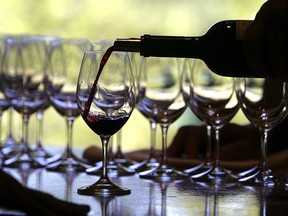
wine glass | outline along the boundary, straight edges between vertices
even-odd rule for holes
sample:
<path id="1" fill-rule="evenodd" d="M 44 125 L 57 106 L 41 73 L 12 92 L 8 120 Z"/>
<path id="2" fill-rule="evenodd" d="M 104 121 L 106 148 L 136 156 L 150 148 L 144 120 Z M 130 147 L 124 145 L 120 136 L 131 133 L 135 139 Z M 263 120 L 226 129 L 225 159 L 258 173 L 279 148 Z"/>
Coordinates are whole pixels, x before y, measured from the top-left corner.
<path id="1" fill-rule="evenodd" d="M 44 148 L 43 143 L 43 122 L 44 112 L 49 106 L 50 108 L 50 103 L 48 99 L 48 97 L 46 97 L 44 102 L 42 106 L 39 109 L 36 114 L 36 145 L 35 149 L 32 150 L 35 157 L 43 159 L 46 159 L 47 163 L 53 162 L 54 159 L 58 157 L 58 155 L 54 156 L 53 156 Z M 44 46 L 45 54 L 45 62 L 43 62 L 43 73 L 46 73 L 47 65 L 47 61 L 49 53 L 49 49 L 51 41 L 59 40 L 59 38 L 55 36 L 43 35 L 39 35 L 35 36 L 38 40 L 42 41 L 42 46 Z"/>
<path id="2" fill-rule="evenodd" d="M 287 113 L 286 101 L 287 99 L 287 84 L 281 80 L 269 78 L 239 78 L 237 81 L 237 97 L 241 106 L 242 111 L 247 118 L 255 127 L 259 129 L 261 136 L 261 149 L 259 162 L 258 166 L 250 169 L 239 174 L 239 181 L 244 183 L 259 184 L 265 186 L 272 186 L 279 180 L 273 171 L 267 167 L 267 148 L 269 140 L 269 132 L 283 120 Z"/>
<path id="3" fill-rule="evenodd" d="M 40 93 L 43 88 L 43 80 L 44 74 L 42 70 L 43 64 L 45 57 L 40 41 L 34 38 L 33 36 L 26 35 L 21 37 L 13 37 L 6 39 L 5 48 L 2 61 L 2 80 L 3 90 L 8 99 L 9 98 L 14 109 L 21 114 L 23 122 L 22 127 L 22 137 L 18 149 L 19 153 L 14 157 L 5 160 L 4 165 L 11 167 L 18 167 L 28 163 L 31 168 L 45 166 L 45 162 L 32 157 L 30 149 L 28 145 L 28 125 L 30 116 L 38 110 L 44 102 L 45 95 L 44 93 Z"/>
<path id="4" fill-rule="evenodd" d="M 8 155 L 8 154 L 12 153 L 15 148 L 17 144 L 17 142 L 14 138 L 12 128 L 13 128 L 12 124 L 13 120 L 13 113 L 14 111 L 12 106 L 10 102 L 10 105 L 7 112 L 8 112 L 7 124 L 8 126 L 8 134 L 5 141 L 3 143 L 3 153 Z M 8 38 L 12 37 L 12 35 L 2 35 L 0 40 L 1 44 L 1 60 L 5 49 L 5 42 L 7 39 Z M 13 37 L 18 37 L 14 35 L 13 35 Z M 1 67 L 2 69 L 2 66 Z"/>
<path id="5" fill-rule="evenodd" d="M 151 169 L 156 167 L 160 165 L 159 164 L 156 154 L 156 134 L 157 124 L 155 120 L 153 118 L 149 117 L 149 113 L 145 111 L 144 107 L 138 100 L 137 102 L 135 105 L 135 106 L 140 112 L 143 116 L 149 120 L 150 130 L 150 147 L 149 154 L 148 158 L 143 161 L 140 162 L 130 166 L 128 167 L 138 172 L 142 172 L 147 170 L 151 170 Z"/>
<path id="6" fill-rule="evenodd" d="M 3 92 L 2 83 L 1 81 L 0 84 L 0 167 L 6 158 L 6 152 L 4 151 L 3 150 L 4 147 L 1 139 L 2 137 L 2 116 L 4 111 L 8 109 L 9 109 L 10 105 L 10 101 L 6 98 Z M 2 76 L 0 73 L 0 78 L 2 81 Z"/>
<path id="7" fill-rule="evenodd" d="M 113 159 L 120 169 L 125 169 L 123 170 L 122 171 L 122 175 L 127 175 L 134 174 L 135 172 L 135 164 L 137 167 L 137 162 L 133 160 L 126 158 L 122 151 L 122 137 L 123 129 L 121 129 L 115 134 L 116 140 L 115 138 L 116 146 L 116 150 L 113 156 Z M 138 68 L 138 60 L 137 56 L 140 56 L 133 53 L 128 53 L 128 57 L 129 57 L 133 74 L 136 79 L 134 79 L 135 83 L 136 87 L 137 86 Z M 111 44 L 111 41 L 101 41 L 102 48 L 107 48 L 108 44 Z"/>
<path id="8" fill-rule="evenodd" d="M 195 59 L 193 65 L 191 81 L 190 94 L 188 104 L 191 110 L 202 120 L 208 125 L 211 126 L 211 138 L 213 154 L 214 157 L 212 162 L 212 166 L 205 167 L 205 170 L 199 169 L 189 174 L 193 178 L 197 178 L 206 181 L 233 181 L 235 176 L 228 170 L 220 166 L 220 156 L 219 151 L 220 139 L 220 134 L 221 128 L 225 126 L 235 115 L 239 109 L 239 105 L 235 91 L 235 80 L 231 77 L 223 77 L 213 73 L 202 60 Z"/>
<path id="9" fill-rule="evenodd" d="M 195 61 L 195 59 L 190 58 L 186 58 L 184 61 L 183 65 L 182 80 L 182 93 L 191 111 L 195 114 L 195 112 L 193 112 L 193 106 L 189 106 L 190 98 L 192 90 L 192 74 Z M 208 170 L 212 169 L 212 160 L 211 156 L 212 152 L 211 131 L 211 125 L 207 124 L 206 125 L 206 129 L 207 139 L 205 156 L 205 160 L 198 165 L 185 169 L 183 172 L 190 175 L 193 175 L 196 171 L 199 175 L 202 171 L 204 174 Z M 201 119 L 198 115 L 197 118 Z"/>
<path id="10" fill-rule="evenodd" d="M 50 45 L 50 49 L 46 80 L 45 81 L 45 89 L 49 100 L 54 109 L 61 115 L 65 117 L 66 125 L 66 149 L 61 158 L 58 160 L 46 166 L 46 169 L 50 171 L 63 172 L 84 172 L 89 166 L 76 156 L 74 154 L 72 149 L 73 143 L 72 144 L 73 134 L 73 125 L 75 118 L 80 115 L 77 105 L 76 95 L 77 83 L 77 79 L 82 58 L 84 52 L 91 49 L 91 43 L 85 39 L 62 39 L 58 40 L 52 41 Z"/>
<path id="11" fill-rule="evenodd" d="M 152 118 L 160 125 L 162 133 L 162 151 L 161 160 L 158 166 L 149 170 L 140 173 L 140 178 L 151 179 L 157 181 L 172 181 L 185 178 L 185 174 L 167 165 L 167 133 L 170 125 L 179 118 L 186 108 L 186 104 L 181 91 L 181 64 L 179 59 L 171 58 L 166 58 L 150 57 L 148 58 L 143 58 L 140 67 L 140 76 L 138 84 L 139 92 L 139 101 L 142 103 L 145 110 L 149 115 Z"/>
<path id="12" fill-rule="evenodd" d="M 102 170 L 99 181 L 89 186 L 82 187 L 78 189 L 78 194 L 89 195 L 105 196 L 108 195 L 123 195 L 131 193 L 130 189 L 122 188 L 114 184 L 108 177 L 107 161 L 108 145 L 110 137 L 116 133 L 122 128 L 129 118 L 134 108 L 136 97 L 136 89 L 133 75 L 131 69 L 131 65 L 127 53 L 122 52 L 89 51 L 91 52 L 85 52 L 81 66 L 78 80 L 77 95 L 78 106 L 82 117 L 86 123 L 96 134 L 100 136 L 102 143 L 103 158 L 102 163 Z"/>
<path id="13" fill-rule="evenodd" d="M 107 167 L 109 174 L 110 177 L 114 177 L 125 176 L 133 175 L 135 172 L 134 170 L 129 168 L 129 166 L 135 163 L 134 161 L 126 158 L 122 152 L 122 129 L 110 138 L 110 143 L 108 144 L 109 148 L 108 147 Z M 110 48 L 113 44 L 113 41 L 107 40 L 103 40 L 96 42 L 92 43 L 93 49 L 93 50 L 98 51 L 105 51 Z M 102 161 L 95 163 L 95 166 L 86 170 L 86 173 L 94 175 L 101 175 L 102 169 Z M 115 143 L 116 145 L 116 150 L 114 153 L 113 149 Z M 132 68 L 132 72 L 134 73 L 134 68 Z M 131 60 L 131 64 L 132 66 L 132 62 Z"/>
<path id="14" fill-rule="evenodd" d="M 147 159 L 138 163 L 134 164 L 129 167 L 137 172 L 142 172 L 147 170 L 151 170 L 153 168 L 157 167 L 159 164 L 156 154 L 156 137 L 157 123 L 153 118 L 149 116 L 149 112 L 146 111 L 144 106 L 143 105 L 140 100 L 137 100 L 135 106 L 140 113 L 149 121 L 150 131 L 150 144 L 149 155 Z M 137 80 L 140 79 L 140 74 L 139 70 L 141 62 L 142 56 L 140 59 L 139 56 L 134 53 L 130 53 L 130 57 L 132 64 L 132 68 L 137 72 L 136 74 Z"/>

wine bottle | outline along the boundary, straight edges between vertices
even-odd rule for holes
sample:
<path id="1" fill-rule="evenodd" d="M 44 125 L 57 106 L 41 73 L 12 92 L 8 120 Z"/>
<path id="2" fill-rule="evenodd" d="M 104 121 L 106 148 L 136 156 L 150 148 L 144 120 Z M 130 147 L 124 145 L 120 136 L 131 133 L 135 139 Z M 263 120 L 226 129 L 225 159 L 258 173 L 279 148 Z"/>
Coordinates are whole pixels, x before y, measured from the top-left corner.
<path id="1" fill-rule="evenodd" d="M 212 26 L 203 36 L 194 37 L 176 36 L 160 36 L 144 35 L 139 38 L 121 39 L 117 39 L 114 43 L 114 50 L 133 52 L 139 52 L 141 56 L 150 57 L 148 56 L 165 57 L 197 58 L 204 61 L 211 71 L 222 76 L 239 77 L 258 77 L 259 75 L 254 72 L 249 66 L 246 60 L 244 53 L 242 42 L 243 35 L 246 29 L 251 22 L 246 20 L 227 20 L 225 21 L 221 21 Z"/>

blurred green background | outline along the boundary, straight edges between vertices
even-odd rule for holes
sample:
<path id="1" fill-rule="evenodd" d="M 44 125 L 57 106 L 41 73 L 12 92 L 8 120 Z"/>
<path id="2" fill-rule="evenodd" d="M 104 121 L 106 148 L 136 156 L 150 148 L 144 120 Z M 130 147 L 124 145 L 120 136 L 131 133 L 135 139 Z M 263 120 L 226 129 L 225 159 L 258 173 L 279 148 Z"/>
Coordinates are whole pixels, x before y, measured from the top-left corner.
<path id="1" fill-rule="evenodd" d="M 87 38 L 94 42 L 101 40 L 113 40 L 117 38 L 130 37 L 138 37 L 144 34 L 175 35 L 201 35 L 205 33 L 209 27 L 220 20 L 231 19 L 253 19 L 260 6 L 266 1 L 262 0 L 174 0 L 86 0 L 0 0 L 0 33 L 4 34 L 11 33 L 16 34 L 25 33 L 49 35 L 55 35 L 60 37 Z M 123 146 L 123 151 L 127 151 L 145 148 L 149 148 L 149 123 L 136 109 L 127 124 L 124 126 L 122 138 Z M 53 108 L 49 108 L 44 114 L 44 144 L 51 144 L 65 147 L 65 122 L 63 118 L 55 112 Z M 75 146 L 83 148 L 92 145 L 100 145 L 100 140 L 85 124 L 81 117 L 75 121 L 73 139 Z M 183 116 L 172 125 L 169 130 L 169 138 L 168 142 L 170 143 L 179 127 L 186 124 L 198 125 L 202 123 L 187 109 Z M 13 131 L 16 138 L 19 139 L 20 128 L 21 128 L 19 115 L 15 113 Z M 30 142 L 35 144 L 35 115 L 30 120 Z M 232 121 L 243 124 L 247 123 L 247 121 L 240 112 Z M 7 113 L 4 113 L 2 138 L 4 139 L 7 132 Z M 160 131 L 158 131 L 158 138 L 157 147 L 160 148 Z"/>

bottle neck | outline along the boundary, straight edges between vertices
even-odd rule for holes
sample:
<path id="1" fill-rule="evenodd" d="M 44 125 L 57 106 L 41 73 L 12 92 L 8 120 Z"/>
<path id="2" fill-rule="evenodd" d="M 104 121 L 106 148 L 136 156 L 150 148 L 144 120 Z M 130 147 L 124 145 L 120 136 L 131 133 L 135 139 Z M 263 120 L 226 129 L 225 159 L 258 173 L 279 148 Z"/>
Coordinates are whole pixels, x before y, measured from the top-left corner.
<path id="1" fill-rule="evenodd" d="M 160 36 L 144 35 L 139 39 L 117 39 L 114 43 L 114 50 L 120 51 L 135 52 L 139 52 L 141 56 L 147 57 L 151 56 L 162 57 L 184 57 L 182 58 L 189 57 L 199 57 L 199 56 L 203 50 L 199 45 L 204 36 L 198 37 L 171 36 Z M 193 52 L 190 51 L 193 50 Z"/>
<path id="2" fill-rule="evenodd" d="M 123 39 L 116 39 L 115 43 L 114 41 L 113 50 L 116 51 L 135 52 L 140 52 L 141 42 L 141 40 L 137 38 L 125 38 Z"/>

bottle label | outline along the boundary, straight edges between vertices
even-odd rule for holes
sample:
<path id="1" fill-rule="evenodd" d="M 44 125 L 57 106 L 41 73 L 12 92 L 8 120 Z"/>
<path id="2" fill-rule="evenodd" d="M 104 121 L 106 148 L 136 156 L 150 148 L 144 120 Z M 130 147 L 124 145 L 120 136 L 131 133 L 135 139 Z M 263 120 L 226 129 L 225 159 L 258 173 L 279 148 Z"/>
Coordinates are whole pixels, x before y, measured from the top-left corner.
<path id="1" fill-rule="evenodd" d="M 242 40 L 245 32 L 248 27 L 251 23 L 253 21 L 249 20 L 237 20 L 236 23 L 236 40 Z"/>

